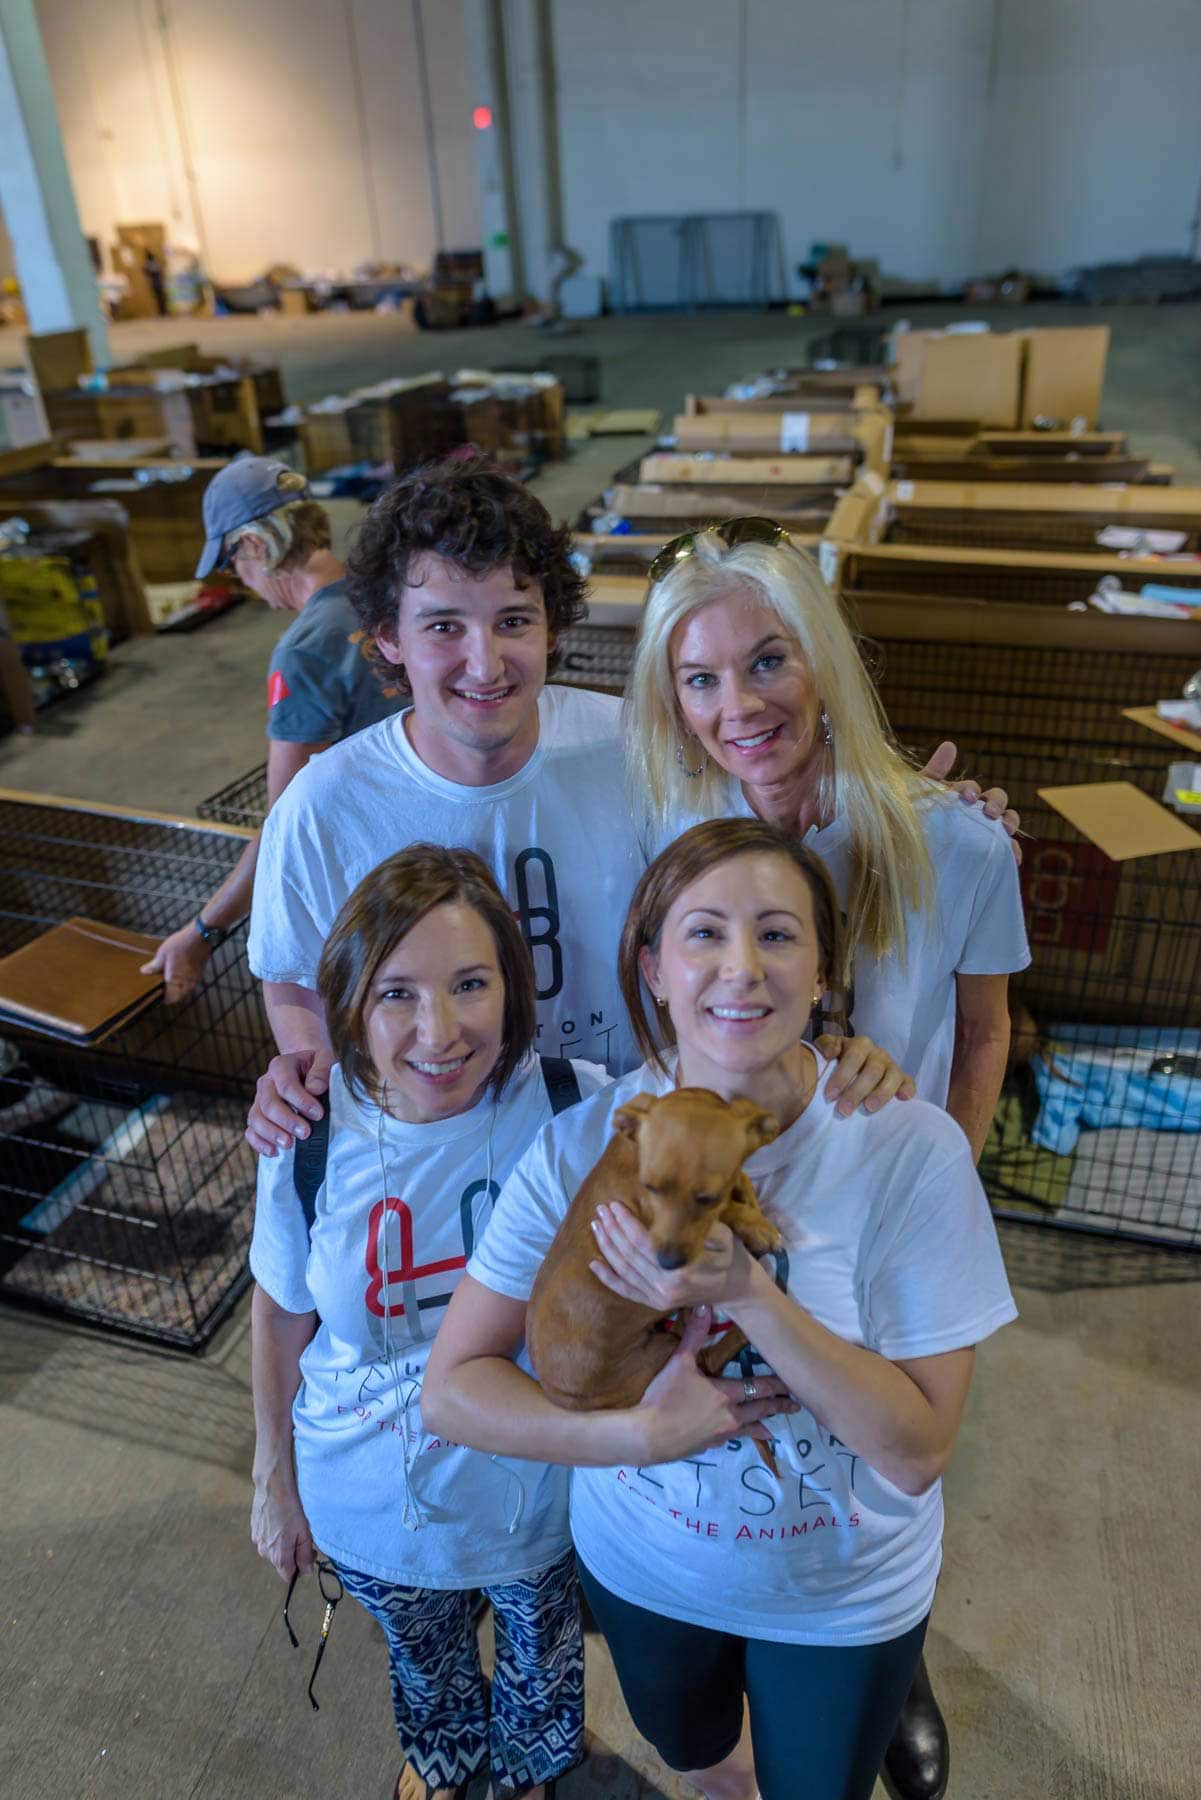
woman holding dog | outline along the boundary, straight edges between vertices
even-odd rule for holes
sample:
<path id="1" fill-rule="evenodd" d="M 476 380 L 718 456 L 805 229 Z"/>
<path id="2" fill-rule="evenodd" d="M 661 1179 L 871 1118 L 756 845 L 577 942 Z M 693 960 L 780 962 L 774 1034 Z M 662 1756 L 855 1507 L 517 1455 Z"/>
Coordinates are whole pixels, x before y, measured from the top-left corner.
<path id="1" fill-rule="evenodd" d="M 975 1344 L 1015 1316 L 992 1224 L 965 1136 L 941 1110 L 921 1101 L 843 1120 L 813 1101 L 826 1065 L 804 1037 L 843 960 L 837 900 L 821 862 L 790 833 L 764 820 L 726 819 L 698 825 L 662 852 L 639 882 L 621 941 L 621 982 L 646 1065 L 549 1125 L 512 1174 L 439 1334 L 426 1382 L 427 1417 L 447 1434 L 491 1453 L 575 1464 L 570 1512 L 586 1595 L 607 1638 L 632 1717 L 667 1762 L 715 1800 L 867 1800 L 920 1656 L 940 1559 L 942 1508 L 939 1479 L 950 1457 L 970 1380 Z M 753 1102 L 775 1118 L 780 1133 L 744 1165 L 784 1246 L 770 1274 L 722 1224 L 709 1229 L 701 1257 L 681 1267 L 653 1252 L 653 1235 L 619 1204 L 596 1218 L 594 1277 L 616 1295 L 663 1311 L 696 1306 L 679 1348 L 636 1407 L 594 1414 L 557 1410 L 515 1362 L 534 1278 L 570 1202 L 604 1149 L 619 1111 L 638 1095 L 661 1096 L 679 1085 Z M 718 1308 L 754 1345 L 723 1379 L 701 1375 L 695 1356 L 712 1323 L 705 1308 Z M 752 1439 L 766 1414 L 776 1470 L 766 1467 Z M 637 1209 L 653 1220 L 654 1192 L 638 1192 Z M 744 1694 L 751 1742 L 742 1741 Z"/>
<path id="2" fill-rule="evenodd" d="M 914 1079 L 919 1097 L 945 1107 L 962 1127 L 978 1160 L 999 1097 L 1009 1043 L 1008 977 L 1030 962 L 1014 859 L 1003 829 L 1017 829 L 1003 795 L 987 795 L 984 808 L 957 806 L 946 788 L 917 772 L 896 747 L 835 595 L 775 521 L 750 516 L 674 539 L 653 562 L 625 717 L 628 765 L 653 842 L 662 843 L 695 819 L 740 813 L 776 822 L 800 837 L 830 869 L 847 926 L 846 966 L 834 979 L 845 997 L 848 1027 L 878 1042 Z M 948 1773 L 948 1737 L 923 1660 L 885 1763 L 898 1800 L 942 1800 Z"/>
<path id="3" fill-rule="evenodd" d="M 562 1098 L 593 1093 L 608 1077 L 592 1064 L 543 1064 L 533 1053 L 536 985 L 528 946 L 484 863 L 470 852 L 416 844 L 375 868 L 343 905 L 321 957 L 318 982 L 337 1059 L 329 1086 L 328 1133 L 260 1164 L 251 1267 L 257 1283 L 252 1305 L 256 1441 L 252 1535 L 259 1550 L 288 1581 L 317 1565 L 325 1600 L 350 1592 L 382 1625 L 388 1644 L 394 1712 L 405 1763 L 395 1790 L 399 1800 L 449 1800 L 489 1763 L 496 1796 L 537 1795 L 582 1753 L 583 1683 L 577 1585 L 566 1514 L 566 1471 L 469 1451 L 432 1435 L 422 1420 L 422 1379 L 431 1344 L 499 1186 Z M 496 1628 L 496 1664 L 490 1692 L 481 1672 L 475 1633 L 476 1589 L 490 1596 Z"/>

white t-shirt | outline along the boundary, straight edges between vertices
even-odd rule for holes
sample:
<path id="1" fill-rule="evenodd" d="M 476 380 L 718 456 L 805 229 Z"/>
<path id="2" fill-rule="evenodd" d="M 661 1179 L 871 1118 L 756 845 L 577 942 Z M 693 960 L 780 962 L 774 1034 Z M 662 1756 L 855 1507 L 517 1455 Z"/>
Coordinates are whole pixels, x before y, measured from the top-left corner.
<path id="1" fill-rule="evenodd" d="M 625 790 L 615 697 L 549 685 L 539 698 L 539 742 L 521 771 L 495 786 L 471 787 L 445 780 L 426 766 L 410 746 L 401 716 L 370 727 L 313 759 L 290 784 L 265 821 L 257 865 L 249 944 L 250 966 L 262 980 L 314 987 L 321 950 L 340 907 L 362 878 L 389 856 L 418 840 L 474 850 L 488 863 L 517 916 L 532 951 L 538 988 L 536 1049 L 547 1056 L 581 1056 L 624 1071 L 637 1061 L 615 972 L 620 931 L 642 860 Z"/>
<path id="2" fill-rule="evenodd" d="M 802 1407 L 773 1421 L 779 1480 L 772 1476 L 749 1437 L 665 1466 L 572 1470 L 571 1519 L 577 1550 L 596 1577 L 620 1597 L 666 1616 L 754 1638 L 831 1645 L 887 1641 L 914 1626 L 930 1609 L 940 1562 L 943 1509 L 940 1483 L 919 1498 L 907 1497 Z M 775 1273 L 793 1299 L 837 1335 L 893 1361 L 972 1346 L 1016 1316 L 992 1221 L 963 1133 L 945 1113 L 922 1101 L 840 1120 L 819 1093 L 793 1126 L 745 1163 L 761 1203 L 786 1240 Z M 497 1292 L 524 1300 L 570 1201 L 608 1142 L 614 1111 L 637 1091 L 666 1092 L 672 1083 L 645 1066 L 551 1123 L 539 1135 L 503 1188 L 487 1230 L 469 1264 L 469 1274 Z M 761 1373 L 766 1366 L 749 1351 L 731 1373 Z"/>
<path id="3" fill-rule="evenodd" d="M 538 1060 L 530 1057 L 496 1105 L 487 1097 L 465 1114 L 432 1124 L 408 1125 L 349 1095 L 337 1065 L 331 1073 L 329 1152 L 310 1243 L 295 1186 L 292 1152 L 260 1159 L 250 1267 L 261 1288 L 287 1312 L 318 1311 L 320 1326 L 301 1358 L 302 1383 L 293 1406 L 295 1458 L 301 1502 L 318 1546 L 353 1569 L 403 1585 L 453 1590 L 511 1582 L 547 1566 L 568 1548 L 565 1470 L 516 1459 L 492 1458 L 425 1433 L 419 1397 L 430 1345 L 500 1186 L 552 1111 Z M 574 1064 L 583 1096 L 592 1095 L 609 1079 L 597 1064 Z"/>
<path id="4" fill-rule="evenodd" d="M 881 960 L 864 950 L 855 959 L 849 1026 L 885 1049 L 916 1084 L 919 1096 L 943 1108 L 947 1099 L 954 1048 L 956 1013 L 956 975 L 1012 974 L 1031 962 L 1022 907 L 1018 872 L 1010 839 L 999 821 L 987 819 L 981 806 L 969 807 L 950 793 L 923 804 L 922 817 L 936 887 L 933 909 L 907 913 L 907 954 L 903 962 L 895 953 Z M 845 917 L 851 884 L 850 835 L 846 821 L 837 818 L 824 828 L 809 830 L 803 841 L 828 867 Z M 659 839 L 660 848 L 698 819 L 694 816 Z M 754 816 L 744 799 L 739 812 Z"/>

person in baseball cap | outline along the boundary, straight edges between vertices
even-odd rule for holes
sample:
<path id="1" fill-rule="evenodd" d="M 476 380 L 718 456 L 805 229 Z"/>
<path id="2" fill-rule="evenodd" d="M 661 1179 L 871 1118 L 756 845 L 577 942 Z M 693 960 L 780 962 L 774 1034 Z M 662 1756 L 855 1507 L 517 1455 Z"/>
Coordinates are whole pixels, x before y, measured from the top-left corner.
<path id="1" fill-rule="evenodd" d="M 223 567 L 274 610 L 292 615 L 272 654 L 267 676 L 267 809 L 312 756 L 330 744 L 397 712 L 403 701 L 398 686 L 385 684 L 368 660 L 364 634 L 346 595 L 343 564 L 332 550 L 332 523 L 326 510 L 311 497 L 305 477 L 276 459 L 247 455 L 230 462 L 212 479 L 202 499 L 206 542 L 196 572 L 198 580 Z M 180 928 L 163 941 L 143 972 L 162 974 L 168 1002 L 184 1000 L 202 980 L 210 958 L 250 908 L 258 846 L 256 836 L 222 886 Z"/>
<path id="2" fill-rule="evenodd" d="M 202 510 L 206 541 L 195 572 L 196 579 L 202 579 L 228 560 L 233 547 L 225 545 L 227 537 L 240 528 L 267 516 L 288 503 L 310 498 L 306 479 L 279 460 L 246 454 L 232 461 L 213 478 L 204 494 Z"/>

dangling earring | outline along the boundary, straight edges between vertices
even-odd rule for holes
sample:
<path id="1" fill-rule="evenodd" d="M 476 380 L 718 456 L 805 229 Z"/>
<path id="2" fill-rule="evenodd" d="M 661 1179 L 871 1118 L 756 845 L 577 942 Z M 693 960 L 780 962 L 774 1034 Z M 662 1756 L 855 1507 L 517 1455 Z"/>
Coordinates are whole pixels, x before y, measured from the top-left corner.
<path id="1" fill-rule="evenodd" d="M 683 746 L 677 745 L 676 752 L 676 761 L 686 777 L 693 779 L 701 776 L 704 769 L 704 763 L 695 768 L 687 767 L 684 758 Z"/>
<path id="2" fill-rule="evenodd" d="M 819 718 L 823 733 L 825 747 L 832 749 L 834 744 L 834 736 L 831 722 L 828 714 L 824 706 L 820 709 Z"/>

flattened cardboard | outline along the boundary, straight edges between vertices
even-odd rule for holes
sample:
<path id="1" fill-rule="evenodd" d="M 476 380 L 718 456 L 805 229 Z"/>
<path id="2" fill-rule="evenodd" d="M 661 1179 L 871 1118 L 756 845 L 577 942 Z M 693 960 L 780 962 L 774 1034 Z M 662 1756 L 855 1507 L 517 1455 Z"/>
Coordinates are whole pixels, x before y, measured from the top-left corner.
<path id="1" fill-rule="evenodd" d="M 652 408 L 626 408 L 606 411 L 588 418 L 590 435 L 652 435 L 658 430 L 660 421 L 659 410 Z"/>
<path id="2" fill-rule="evenodd" d="M 44 1030 L 95 1043 L 161 997 L 163 985 L 161 975 L 141 975 L 140 968 L 157 950 L 160 939 L 75 915 L 0 960 L 0 1010 L 32 1029 Z"/>
<path id="3" fill-rule="evenodd" d="M 1029 427 L 1037 416 L 1052 417 L 1065 423 L 1082 416 L 1090 427 L 1095 427 L 1100 407 L 1110 335 L 1109 326 L 1034 329 L 1026 334 L 1026 356 L 1020 424 Z"/>
<path id="4" fill-rule="evenodd" d="M 1168 853 L 1201 850 L 1201 836 L 1129 782 L 1107 782 L 1038 789 L 1039 796 L 1114 862 Z"/>
<path id="5" fill-rule="evenodd" d="M 1122 709 L 1122 716 L 1158 734 L 1177 746 L 1201 753 L 1201 735 L 1182 725 L 1178 725 L 1159 716 L 1154 706 L 1145 706 Z"/>
<path id="6" fill-rule="evenodd" d="M 926 343 L 913 417 L 920 419 L 976 417 L 983 426 L 1013 427 L 1017 424 L 1021 392 L 1024 344 L 1020 333 L 990 333 L 930 336 Z"/>

